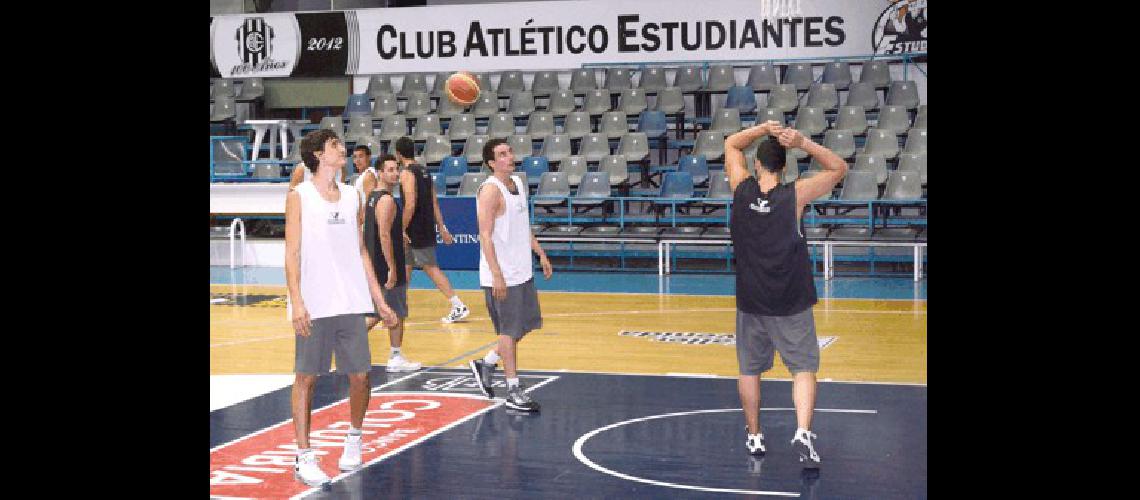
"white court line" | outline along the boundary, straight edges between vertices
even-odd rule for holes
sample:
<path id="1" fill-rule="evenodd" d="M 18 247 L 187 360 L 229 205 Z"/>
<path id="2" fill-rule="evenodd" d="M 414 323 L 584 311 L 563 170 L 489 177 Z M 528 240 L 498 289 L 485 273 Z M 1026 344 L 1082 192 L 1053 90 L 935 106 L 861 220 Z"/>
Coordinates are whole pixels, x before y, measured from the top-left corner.
<path id="1" fill-rule="evenodd" d="M 615 471 L 599 465 L 588 458 L 582 451 L 584 444 L 592 437 L 607 430 L 632 423 L 684 415 L 707 413 L 730 412 L 741 412 L 740 408 L 700 410 L 655 415 L 622 421 L 593 430 L 578 438 L 572 447 L 572 454 L 583 464 L 599 472 L 623 479 L 652 485 L 683 489 L 721 493 L 732 493 L 736 494 L 796 497 L 801 495 L 797 492 L 788 492 L 705 487 L 666 482 L 643 478 Z M 816 409 L 815 412 L 852 413 L 877 414 L 877 410 L 836 409 Z M 794 410 L 793 408 L 761 408 L 761 411 Z"/>
<path id="2" fill-rule="evenodd" d="M 359 472 L 372 465 L 386 459 L 439 434 L 464 423 L 476 417 L 499 407 L 505 404 L 505 399 L 495 398 L 494 403 L 463 418 L 440 428 L 368 462 L 353 471 L 344 472 L 330 479 L 330 483 L 338 481 Z M 553 375 L 545 380 L 527 388 L 524 392 L 528 393 L 550 382 L 558 379 L 558 375 Z M 292 497 L 291 500 L 302 498 L 314 493 L 322 491 L 321 487 L 315 487 Z M 468 398 L 486 400 L 485 396 L 456 393 L 445 393 L 449 396 L 460 396 Z M 414 392 L 414 394 L 427 394 L 438 395 L 441 393 L 427 392 Z"/>

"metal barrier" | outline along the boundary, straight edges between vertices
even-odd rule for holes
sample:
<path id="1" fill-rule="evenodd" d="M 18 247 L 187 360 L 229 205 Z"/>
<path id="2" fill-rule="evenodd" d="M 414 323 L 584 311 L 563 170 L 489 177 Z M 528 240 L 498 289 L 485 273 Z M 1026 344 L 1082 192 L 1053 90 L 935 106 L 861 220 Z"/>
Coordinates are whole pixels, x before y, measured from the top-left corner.
<path id="1" fill-rule="evenodd" d="M 812 245 L 823 246 L 824 254 L 823 264 L 824 268 L 823 272 L 825 281 L 834 277 L 833 255 L 832 246 L 839 246 L 900 247 L 914 247 L 914 281 L 920 281 L 922 268 L 922 257 L 923 249 L 927 247 L 927 242 L 896 242 L 874 241 L 834 241 L 826 240 L 820 241 L 808 240 L 807 244 Z M 664 275 L 671 274 L 671 246 L 676 244 L 719 245 L 731 244 L 731 240 L 688 240 L 667 239 L 658 241 L 658 275 Z"/>
<path id="2" fill-rule="evenodd" d="M 240 236 L 242 259 L 242 267 L 246 267 L 246 260 L 247 250 L 245 238 L 245 231 L 244 224 L 241 218 L 234 218 L 231 223 L 229 232 L 230 254 L 230 267 L 231 269 L 235 268 L 234 244 L 235 240 L 235 227 Z"/>

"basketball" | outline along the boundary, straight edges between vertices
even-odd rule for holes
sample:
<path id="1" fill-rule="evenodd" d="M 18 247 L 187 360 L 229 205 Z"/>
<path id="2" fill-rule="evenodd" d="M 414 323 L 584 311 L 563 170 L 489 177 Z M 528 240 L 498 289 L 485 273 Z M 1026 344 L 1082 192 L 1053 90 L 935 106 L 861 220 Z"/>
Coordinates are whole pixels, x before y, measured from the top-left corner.
<path id="1" fill-rule="evenodd" d="M 480 91 L 479 85 L 473 74 L 464 71 L 452 74 L 447 79 L 445 85 L 445 91 L 449 100 L 458 105 L 463 106 L 469 106 L 475 103 L 478 99 Z"/>

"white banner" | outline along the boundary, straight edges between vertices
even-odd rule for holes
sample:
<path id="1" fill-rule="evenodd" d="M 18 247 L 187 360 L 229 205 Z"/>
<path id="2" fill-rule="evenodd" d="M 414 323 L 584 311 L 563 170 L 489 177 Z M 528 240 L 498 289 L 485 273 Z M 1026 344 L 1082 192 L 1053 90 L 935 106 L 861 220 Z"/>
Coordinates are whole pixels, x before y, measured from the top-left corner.
<path id="1" fill-rule="evenodd" d="M 927 52 L 927 0 L 618 0 L 608 1 L 581 0 L 575 1 L 522 2 L 373 9 L 344 11 L 347 47 L 321 44 L 324 39 L 284 41 L 283 37 L 305 38 L 312 29 L 305 26 L 291 31 L 275 27 L 275 54 L 287 44 L 304 59 L 314 49 L 345 51 L 344 56 L 329 55 L 304 65 L 306 74 L 371 74 L 375 73 L 560 69 L 592 64 L 798 59 Z M 236 67 L 219 55 L 226 51 L 248 55 L 251 50 L 235 47 L 233 30 L 248 18 L 295 14 L 251 14 L 214 18 L 213 54 L 222 75 Z M 260 47 L 253 36 L 253 48 Z"/>

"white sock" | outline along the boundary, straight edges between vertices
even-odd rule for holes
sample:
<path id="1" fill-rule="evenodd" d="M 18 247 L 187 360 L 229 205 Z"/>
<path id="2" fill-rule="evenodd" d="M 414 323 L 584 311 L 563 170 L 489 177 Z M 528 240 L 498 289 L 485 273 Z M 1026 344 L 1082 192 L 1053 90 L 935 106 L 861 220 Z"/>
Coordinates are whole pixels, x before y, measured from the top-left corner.
<path id="1" fill-rule="evenodd" d="M 455 307 L 464 307 L 464 304 L 458 296 L 459 295 L 454 295 L 449 299 L 452 306 Z"/>
<path id="2" fill-rule="evenodd" d="M 483 359 L 484 362 L 492 365 L 496 365 L 500 359 L 500 357 L 496 351 L 492 350 L 487 353 Z"/>
<path id="3" fill-rule="evenodd" d="M 391 356 L 389 357 L 393 358 L 401 356 L 401 348 L 399 347 L 391 347 Z"/>
<path id="4" fill-rule="evenodd" d="M 805 439 L 809 437 L 807 434 L 810 432 L 806 429 L 797 427 L 796 433 L 795 434 L 794 439 L 803 436 Z"/>
<path id="5" fill-rule="evenodd" d="M 518 387 L 519 383 L 519 378 L 515 377 L 517 378 L 507 378 L 508 388 L 511 389 Z"/>
<path id="6" fill-rule="evenodd" d="M 362 433 L 361 429 L 355 428 L 356 427 L 351 427 L 351 423 L 350 425 L 350 430 L 348 431 L 348 435 L 357 436 L 361 435 Z"/>

